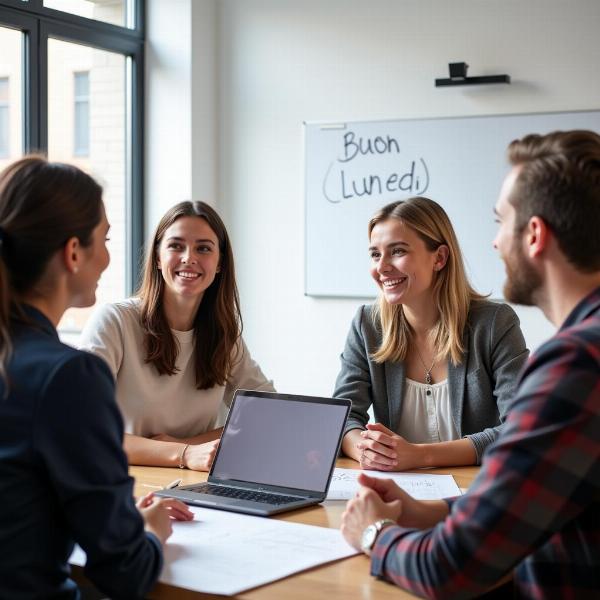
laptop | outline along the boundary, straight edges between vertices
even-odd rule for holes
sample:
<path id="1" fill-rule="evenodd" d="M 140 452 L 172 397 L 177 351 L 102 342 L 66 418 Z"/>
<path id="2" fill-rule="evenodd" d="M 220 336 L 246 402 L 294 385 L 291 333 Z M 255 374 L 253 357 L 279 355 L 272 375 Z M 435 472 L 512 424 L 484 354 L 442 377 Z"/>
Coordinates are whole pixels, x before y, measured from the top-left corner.
<path id="1" fill-rule="evenodd" d="M 316 504 L 325 499 L 341 443 L 347 418 L 351 404 L 350 400 L 242 390 L 236 390 L 207 482 L 159 491 L 155 495 L 178 498 L 188 504 L 255 515 L 266 516 Z"/>

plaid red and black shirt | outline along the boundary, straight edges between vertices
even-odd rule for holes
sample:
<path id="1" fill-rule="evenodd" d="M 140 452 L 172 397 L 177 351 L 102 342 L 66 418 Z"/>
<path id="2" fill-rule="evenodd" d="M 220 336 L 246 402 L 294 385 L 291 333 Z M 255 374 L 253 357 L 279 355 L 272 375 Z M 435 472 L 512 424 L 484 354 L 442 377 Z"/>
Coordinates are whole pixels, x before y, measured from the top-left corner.
<path id="1" fill-rule="evenodd" d="M 600 599 L 600 292 L 599 288 L 579 303 L 558 332 L 531 357 L 524 370 L 502 434 L 487 450 L 478 476 L 465 496 L 449 500 L 450 515 L 429 531 L 390 526 L 380 534 L 372 554 L 371 572 L 419 595 L 430 598 L 471 598 L 481 593 L 514 569 L 514 582 L 517 596 L 534 599 Z"/>

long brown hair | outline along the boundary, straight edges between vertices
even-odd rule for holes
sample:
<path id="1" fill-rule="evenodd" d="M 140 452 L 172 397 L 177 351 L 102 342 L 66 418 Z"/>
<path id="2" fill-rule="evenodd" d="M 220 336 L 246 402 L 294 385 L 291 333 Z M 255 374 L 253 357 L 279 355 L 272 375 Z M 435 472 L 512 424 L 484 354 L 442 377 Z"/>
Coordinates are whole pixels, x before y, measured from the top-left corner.
<path id="1" fill-rule="evenodd" d="M 368 227 L 369 238 L 376 225 L 390 219 L 398 219 L 413 230 L 424 242 L 429 251 L 434 253 L 442 244 L 448 247 L 448 258 L 444 268 L 434 273 L 433 290 L 433 297 L 440 316 L 439 322 L 431 334 L 437 353 L 437 360 L 449 357 L 454 364 L 461 363 L 464 351 L 463 337 L 471 302 L 485 298 L 472 288 L 466 276 L 462 255 L 453 227 L 447 214 L 439 204 L 425 197 L 413 197 L 406 200 L 390 203 L 377 212 L 370 221 Z M 406 357 L 410 343 L 412 331 L 405 317 L 402 304 L 394 305 L 389 304 L 383 295 L 380 295 L 373 314 L 375 322 L 380 324 L 383 338 L 380 348 L 374 353 L 373 358 L 376 362 L 401 361 Z"/>
<path id="2" fill-rule="evenodd" d="M 6 368 L 12 349 L 10 320 L 17 315 L 23 316 L 20 308 L 22 296 L 36 289 L 39 284 L 52 257 L 70 238 L 77 237 L 83 247 L 91 245 L 93 231 L 102 218 L 102 189 L 96 181 L 74 166 L 60 163 L 52 163 L 40 156 L 29 156 L 10 164 L 0 175 L 0 378 L 6 378 Z"/>
<path id="3" fill-rule="evenodd" d="M 141 301 L 141 324 L 144 334 L 145 361 L 154 365 L 160 375 L 173 375 L 177 372 L 176 361 L 179 349 L 166 318 L 163 306 L 164 282 L 161 272 L 157 267 L 158 250 L 166 230 L 177 220 L 183 217 L 197 217 L 205 220 L 218 237 L 220 254 L 220 269 L 211 285 L 206 289 L 194 320 L 194 330 L 196 385 L 198 389 L 208 389 L 216 385 L 225 385 L 236 357 L 232 355 L 242 333 L 242 322 L 239 297 L 235 276 L 233 255 L 228 234 L 223 222 L 215 210 L 206 203 L 185 201 L 173 206 L 163 217 L 159 223 L 147 252 L 142 281 L 137 293 Z"/>

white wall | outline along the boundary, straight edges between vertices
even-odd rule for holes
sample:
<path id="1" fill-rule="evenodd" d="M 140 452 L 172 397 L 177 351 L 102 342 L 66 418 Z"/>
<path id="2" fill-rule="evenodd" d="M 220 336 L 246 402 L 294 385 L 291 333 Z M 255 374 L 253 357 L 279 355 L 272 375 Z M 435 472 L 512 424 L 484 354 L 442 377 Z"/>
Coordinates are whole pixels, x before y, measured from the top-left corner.
<path id="1" fill-rule="evenodd" d="M 281 391 L 327 394 L 331 393 L 347 329 L 359 301 L 309 298 L 303 295 L 304 249 L 303 160 L 302 121 L 342 121 L 391 118 L 509 113 L 600 108 L 600 80 L 596 74 L 600 58 L 600 3 L 596 0 L 453 0 L 217 0 L 216 11 L 217 108 L 214 115 L 218 122 L 218 204 L 233 237 L 245 322 L 245 338 L 254 355 Z M 509 73 L 514 81 L 510 86 L 435 89 L 433 78 L 447 75 L 447 62 L 465 61 L 471 65 L 469 75 Z M 519 310 L 528 343 L 534 347 L 553 331 L 536 309 Z M 171 146 L 150 130 L 151 151 L 169 162 Z M 340 261 L 346 260 L 343 246 L 330 249 Z M 204 169 L 201 157 L 193 156 L 191 169 Z M 206 81 L 211 69 L 193 75 Z M 189 0 L 169 3 L 171 19 L 174 4 L 188 5 Z M 150 213 L 157 213 L 158 203 L 150 199 Z M 149 0 L 149 13 L 153 5 L 165 0 Z M 355 241 L 366 246 L 366 238 Z M 201 126 L 193 134 L 201 135 Z"/>
<path id="2" fill-rule="evenodd" d="M 167 208 L 183 200 L 204 200 L 215 205 L 217 194 L 217 125 L 216 24 L 216 0 L 148 0 L 147 8 L 145 150 L 145 238 L 151 235 L 158 221 Z"/>

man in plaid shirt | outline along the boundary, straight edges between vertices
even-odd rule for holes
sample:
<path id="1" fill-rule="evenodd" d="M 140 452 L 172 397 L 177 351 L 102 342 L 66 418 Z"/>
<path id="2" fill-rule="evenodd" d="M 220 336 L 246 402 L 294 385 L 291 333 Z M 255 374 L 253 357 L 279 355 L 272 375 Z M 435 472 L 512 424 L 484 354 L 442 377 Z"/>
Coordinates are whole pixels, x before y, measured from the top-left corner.
<path id="1" fill-rule="evenodd" d="M 559 331 L 536 351 L 527 363 L 501 436 L 486 452 L 479 475 L 466 495 L 446 501 L 416 501 L 390 481 L 360 476 L 361 489 L 343 514 L 342 533 L 351 544 L 371 555 L 371 572 L 419 595 L 432 598 L 470 598 L 482 593 L 508 574 L 513 574 L 513 594 L 525 598 L 600 598 L 600 136 L 590 131 L 569 131 L 540 136 L 532 135 L 511 143 L 508 154 L 513 168 L 505 179 L 495 210 L 499 226 L 494 244 L 505 263 L 507 278 L 504 291 L 508 301 L 539 307 Z"/>

